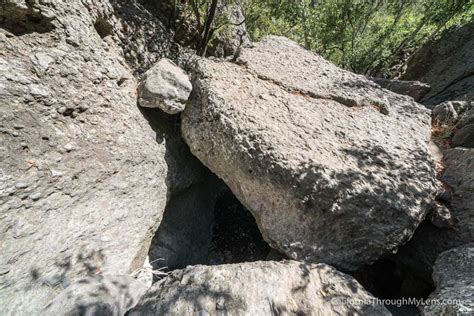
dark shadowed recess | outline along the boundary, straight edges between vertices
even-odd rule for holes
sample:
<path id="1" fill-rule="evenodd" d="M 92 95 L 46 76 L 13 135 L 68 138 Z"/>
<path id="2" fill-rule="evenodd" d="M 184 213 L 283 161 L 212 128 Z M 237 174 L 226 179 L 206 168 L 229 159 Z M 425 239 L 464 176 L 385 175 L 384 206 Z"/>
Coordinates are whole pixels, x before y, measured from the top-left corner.
<path id="1" fill-rule="evenodd" d="M 220 180 L 210 180 L 209 182 L 189 187 L 188 189 L 170 198 L 161 223 L 153 239 L 149 252 L 149 258 L 154 268 L 164 268 L 168 270 L 180 269 L 190 265 L 202 264 L 209 265 L 248 262 L 267 259 L 271 249 L 264 240 L 251 213 L 242 205 L 225 185 Z"/>
<path id="2" fill-rule="evenodd" d="M 176 15 L 175 1 L 165 0 L 138 0 L 139 5 L 140 4 L 147 10 L 152 14 L 160 19 L 165 25 L 165 26 L 169 28 L 173 26 Z"/>
<path id="3" fill-rule="evenodd" d="M 237 199 L 228 188 L 217 199 L 214 208 L 214 221 L 211 247 L 208 259 L 208 264 L 236 263 L 252 261 L 265 260 L 271 249 L 268 244 L 264 241 L 253 216 Z"/>
<path id="4" fill-rule="evenodd" d="M 393 315 L 419 315 L 420 313 L 416 305 L 410 304 L 405 304 L 411 299 L 426 299 L 435 288 L 432 282 L 428 282 L 412 271 L 389 259 L 382 258 L 376 261 L 371 265 L 365 266 L 352 274 L 364 287 L 368 291 L 376 297 L 380 299 L 386 299 L 396 303 L 401 302 L 400 306 L 396 305 L 386 305 L 386 308 L 390 310 Z"/>
<path id="5" fill-rule="evenodd" d="M 46 33 L 51 31 L 55 28 L 51 23 L 51 19 L 44 16 L 39 12 L 35 12 L 30 8 L 25 8 L 19 7 L 15 4 L 0 2 L 0 28 L 1 28 L 16 36 L 20 36 L 32 33 Z"/>
<path id="6" fill-rule="evenodd" d="M 95 21 L 94 26 L 94 27 L 97 32 L 101 38 L 104 38 L 110 35 L 112 35 L 113 31 L 113 29 L 112 25 L 108 22 L 106 18 L 100 17 Z"/>
<path id="7" fill-rule="evenodd" d="M 152 240 L 148 254 L 150 262 L 155 269 L 174 270 L 184 268 L 189 265 L 204 264 L 209 265 L 255 261 L 268 259 L 277 260 L 282 259 L 273 250 L 269 256 L 271 248 L 264 240 L 252 215 L 238 200 L 232 193 L 230 189 L 197 159 L 192 154 L 180 135 L 180 123 L 179 116 L 173 116 L 165 114 L 157 109 L 139 108 L 156 134 L 156 142 L 165 144 L 166 150 L 165 157 L 168 167 L 167 183 L 168 189 L 168 196 L 165 211 L 161 222 Z"/>

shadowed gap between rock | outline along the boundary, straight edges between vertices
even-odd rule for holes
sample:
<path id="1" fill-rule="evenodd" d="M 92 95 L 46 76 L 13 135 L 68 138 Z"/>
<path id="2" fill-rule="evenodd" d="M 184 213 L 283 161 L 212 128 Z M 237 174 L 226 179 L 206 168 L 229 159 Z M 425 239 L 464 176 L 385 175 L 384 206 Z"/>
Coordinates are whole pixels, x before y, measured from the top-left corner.
<path id="1" fill-rule="evenodd" d="M 195 157 L 191 154 L 188 147 L 181 138 L 179 116 L 166 114 L 157 109 L 139 108 L 156 134 L 156 141 L 160 143 L 165 142 L 167 150 L 165 155 L 168 166 L 167 184 L 169 189 L 166 208 L 161 222 L 154 236 L 148 251 L 148 256 L 153 269 L 163 269 L 167 271 L 184 268 L 189 265 L 203 264 L 208 265 L 245 262 L 263 260 L 280 260 L 284 257 L 273 249 L 264 241 L 253 216 L 238 200 L 227 186 L 210 171 Z"/>
<path id="2" fill-rule="evenodd" d="M 389 258 L 381 258 L 371 265 L 365 266 L 357 271 L 350 274 L 360 283 L 364 286 L 364 288 L 377 298 L 382 299 L 393 300 L 393 301 L 406 299 L 407 302 L 410 299 L 426 299 L 435 289 L 433 282 L 428 282 L 424 279 L 420 277 L 417 273 L 406 268 Z M 411 315 L 415 316 L 421 314 L 415 305 L 403 304 L 401 306 L 391 305 L 385 305 L 393 315 Z"/>
<path id="3" fill-rule="evenodd" d="M 0 28 L 4 29 L 16 36 L 20 36 L 32 33 L 46 33 L 51 31 L 55 28 L 52 24 L 50 19 L 44 16 L 39 12 L 34 11 L 29 8 L 23 8 L 11 3 L 7 3 L 3 4 L 0 4 Z"/>
<path id="4" fill-rule="evenodd" d="M 225 185 L 219 179 L 215 178 L 206 183 L 195 185 L 178 194 L 171 197 L 164 214 L 163 219 L 153 239 L 149 252 L 149 259 L 155 269 L 162 268 L 169 270 L 180 269 L 190 265 L 202 264 L 209 265 L 235 263 L 264 260 L 271 257 L 271 248 L 264 240 L 251 213 L 242 205 Z"/>

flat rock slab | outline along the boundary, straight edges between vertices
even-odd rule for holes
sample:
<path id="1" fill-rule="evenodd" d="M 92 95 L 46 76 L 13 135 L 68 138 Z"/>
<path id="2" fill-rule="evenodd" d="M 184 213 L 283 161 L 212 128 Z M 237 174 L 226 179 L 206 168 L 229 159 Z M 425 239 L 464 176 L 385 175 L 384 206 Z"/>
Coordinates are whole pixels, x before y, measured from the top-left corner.
<path id="1" fill-rule="evenodd" d="M 350 270 L 371 262 L 407 241 L 426 213 L 436 187 L 434 166 L 428 150 L 430 135 L 430 117 L 428 111 L 410 98 L 384 90 L 364 77 L 342 70 L 285 38 L 271 37 L 250 48 L 244 48 L 237 63 L 218 60 L 197 60 L 193 76 L 194 88 L 190 103 L 183 113 L 182 133 L 191 150 L 204 164 L 225 181 L 239 199 L 253 214 L 266 241 L 274 248 L 294 259 L 328 263 Z"/>
<path id="2" fill-rule="evenodd" d="M 383 305 L 372 305 L 371 301 L 375 299 L 352 277 L 342 273 L 325 264 L 306 264 L 294 261 L 284 262 L 259 262 L 211 266 L 196 266 L 176 271 L 152 287 L 137 305 L 129 314 L 134 316 L 141 315 L 326 315 L 345 315 L 349 314 L 370 315 L 390 315 Z"/>

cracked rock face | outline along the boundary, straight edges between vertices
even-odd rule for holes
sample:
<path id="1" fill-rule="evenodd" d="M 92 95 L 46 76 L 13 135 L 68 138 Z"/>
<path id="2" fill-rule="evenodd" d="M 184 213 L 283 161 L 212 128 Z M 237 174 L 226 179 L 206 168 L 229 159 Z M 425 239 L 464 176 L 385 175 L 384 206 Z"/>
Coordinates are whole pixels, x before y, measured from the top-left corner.
<path id="1" fill-rule="evenodd" d="M 442 302 L 425 306 L 422 309 L 423 315 L 472 315 L 474 312 L 474 278 L 473 271 L 474 249 L 474 242 L 442 253 L 437 259 L 434 267 L 433 278 L 437 288 L 427 299 Z"/>
<path id="2" fill-rule="evenodd" d="M 128 274 L 143 264 L 151 238 L 160 222 L 169 190 L 176 186 L 175 163 L 168 150 L 168 139 L 156 140 L 157 136 L 137 107 L 136 82 L 132 74 L 138 61 L 146 65 L 172 52 L 162 43 L 170 43 L 168 34 L 157 32 L 159 23 L 144 12 L 132 1 L 83 1 L 3 1 L 0 16 L 0 303 L 3 314 L 38 314 L 54 296 L 78 277 L 105 273 Z M 141 36 L 140 41 L 150 41 L 139 57 L 130 53 L 137 45 L 133 36 L 144 33 L 144 26 L 153 25 L 153 37 Z M 147 23 L 138 23 L 145 18 Z"/>
<path id="3" fill-rule="evenodd" d="M 426 110 L 411 99 L 382 89 L 365 78 L 340 69 L 318 56 L 306 51 L 290 40 L 277 37 L 271 37 L 251 48 L 244 48 L 236 64 L 224 61 L 198 60 L 194 72 L 194 88 L 190 104 L 183 113 L 182 133 L 192 152 L 227 184 L 238 198 L 253 214 L 266 241 L 273 247 L 295 259 L 329 263 L 350 270 L 372 262 L 383 254 L 394 250 L 409 239 L 425 215 L 437 187 L 433 164 L 428 151 L 430 135 L 430 117 Z"/>
<path id="4" fill-rule="evenodd" d="M 382 305 L 370 305 L 369 301 L 374 299 L 355 279 L 324 264 L 306 264 L 294 261 L 276 262 L 260 262 L 211 266 L 195 266 L 173 272 L 150 289 L 129 315 L 218 315 L 222 314 L 235 315 L 345 315 L 349 314 L 372 315 L 391 315 Z M 365 302 L 361 304 L 353 303 L 357 301 Z M 347 299 L 352 300 L 345 304 Z"/>

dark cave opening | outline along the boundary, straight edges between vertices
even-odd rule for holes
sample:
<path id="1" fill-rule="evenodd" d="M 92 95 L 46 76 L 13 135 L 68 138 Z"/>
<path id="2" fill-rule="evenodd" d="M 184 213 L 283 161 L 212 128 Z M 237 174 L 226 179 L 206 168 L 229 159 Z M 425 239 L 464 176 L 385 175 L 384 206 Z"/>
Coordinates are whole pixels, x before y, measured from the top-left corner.
<path id="1" fill-rule="evenodd" d="M 113 27 L 112 26 L 105 18 L 101 17 L 95 21 L 94 26 L 95 29 L 101 38 L 104 38 L 110 35 L 112 35 L 113 31 Z"/>
<path id="2" fill-rule="evenodd" d="M 269 245 L 265 242 L 251 213 L 243 206 L 222 181 L 218 180 L 214 175 L 210 175 L 211 180 L 191 187 L 170 198 L 161 223 L 152 241 L 149 253 L 149 259 L 154 269 L 163 269 L 167 271 L 183 268 L 187 266 L 200 264 L 209 265 L 224 264 L 266 260 L 272 250 Z"/>
<path id="3" fill-rule="evenodd" d="M 376 297 L 382 300 L 390 300 L 390 304 L 386 304 L 386 308 L 394 315 L 419 315 L 420 313 L 415 304 L 407 304 L 414 299 L 426 299 L 435 288 L 433 284 L 420 277 L 414 272 L 392 260 L 383 258 L 376 261 L 371 265 L 366 266 L 351 274 L 360 283 L 364 286 L 364 288 Z M 398 303 L 401 303 L 399 307 Z"/>
<path id="4" fill-rule="evenodd" d="M 214 208 L 214 223 L 212 233 L 212 238 L 211 247 L 208 259 L 208 264 L 220 264 L 246 262 L 264 260 L 266 259 L 271 249 L 264 240 L 252 215 L 237 199 L 229 190 L 227 190 L 217 198 Z"/>

